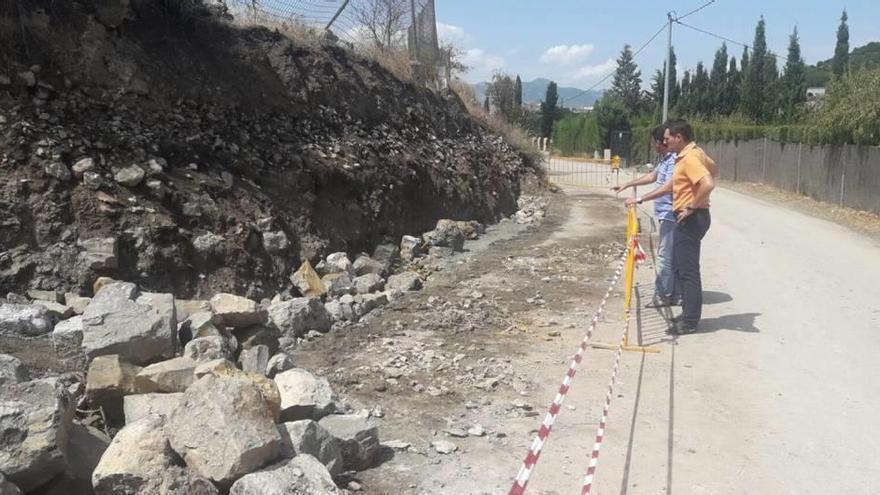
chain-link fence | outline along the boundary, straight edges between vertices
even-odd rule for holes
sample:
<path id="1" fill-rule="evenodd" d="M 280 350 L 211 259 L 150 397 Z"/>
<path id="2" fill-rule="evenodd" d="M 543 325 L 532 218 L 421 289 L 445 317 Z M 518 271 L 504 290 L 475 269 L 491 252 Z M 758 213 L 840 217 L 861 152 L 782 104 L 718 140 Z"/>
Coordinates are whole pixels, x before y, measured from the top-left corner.
<path id="1" fill-rule="evenodd" d="M 353 45 L 385 50 L 402 49 L 408 50 L 411 60 L 424 67 L 436 67 L 441 58 L 438 39 L 434 0 L 207 0 L 224 7 L 240 22 L 253 24 L 301 27 L 331 33 L 340 40 Z"/>

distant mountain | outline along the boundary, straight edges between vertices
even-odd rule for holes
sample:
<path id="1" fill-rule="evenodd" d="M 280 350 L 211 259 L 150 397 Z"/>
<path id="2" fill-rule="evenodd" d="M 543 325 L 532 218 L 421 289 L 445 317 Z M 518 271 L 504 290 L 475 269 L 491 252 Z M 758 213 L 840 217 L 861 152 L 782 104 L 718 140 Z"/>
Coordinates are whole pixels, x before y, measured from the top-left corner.
<path id="1" fill-rule="evenodd" d="M 603 90 L 590 90 L 585 93 L 582 89 L 571 87 L 558 87 L 558 91 L 561 105 L 570 108 L 580 108 L 593 105 L 602 97 Z M 527 104 L 536 104 L 542 102 L 546 95 L 546 91 L 551 80 L 543 78 L 539 78 L 532 81 L 523 81 L 523 102 Z M 480 82 L 473 86 L 478 101 L 482 102 L 485 98 L 488 82 Z"/>
<path id="2" fill-rule="evenodd" d="M 851 70 L 855 71 L 867 69 L 872 69 L 880 67 L 880 42 L 870 42 L 868 44 L 852 49 L 849 56 L 849 65 Z M 824 87 L 831 79 L 831 69 L 833 58 L 827 60 L 818 62 L 813 66 L 808 66 L 806 71 L 807 87 Z"/>

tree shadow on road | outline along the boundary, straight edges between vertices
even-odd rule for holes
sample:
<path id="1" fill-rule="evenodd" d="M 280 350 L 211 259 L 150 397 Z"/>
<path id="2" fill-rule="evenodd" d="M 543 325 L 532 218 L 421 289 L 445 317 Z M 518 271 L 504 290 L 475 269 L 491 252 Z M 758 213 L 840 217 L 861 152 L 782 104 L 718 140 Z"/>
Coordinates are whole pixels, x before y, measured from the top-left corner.
<path id="1" fill-rule="evenodd" d="M 708 333 L 725 330 L 737 331 L 751 333 L 759 333 L 760 329 L 755 326 L 755 319 L 762 313 L 742 313 L 728 315 L 712 318 L 702 319 L 699 324 L 699 328 L 697 333 Z"/>

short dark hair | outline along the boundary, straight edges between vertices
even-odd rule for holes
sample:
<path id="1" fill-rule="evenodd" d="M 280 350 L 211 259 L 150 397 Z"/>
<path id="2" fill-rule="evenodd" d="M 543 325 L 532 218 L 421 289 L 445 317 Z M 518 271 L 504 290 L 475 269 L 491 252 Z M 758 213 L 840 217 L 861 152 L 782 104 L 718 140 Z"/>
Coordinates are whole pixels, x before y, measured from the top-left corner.
<path id="1" fill-rule="evenodd" d="M 693 128 L 686 120 L 680 119 L 670 120 L 663 125 L 669 130 L 670 134 L 682 136 L 686 141 L 693 141 Z"/>
<path id="2" fill-rule="evenodd" d="M 658 125 L 652 129 L 651 134 L 654 140 L 661 143 L 663 142 L 665 130 L 666 130 L 666 126 L 662 125 Z"/>

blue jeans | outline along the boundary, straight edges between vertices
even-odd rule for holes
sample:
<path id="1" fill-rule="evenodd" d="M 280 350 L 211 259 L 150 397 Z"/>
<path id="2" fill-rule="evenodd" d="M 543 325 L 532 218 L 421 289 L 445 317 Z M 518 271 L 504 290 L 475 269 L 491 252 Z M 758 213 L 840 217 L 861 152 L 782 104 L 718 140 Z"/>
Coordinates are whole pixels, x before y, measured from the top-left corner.
<path id="1" fill-rule="evenodd" d="M 673 253 L 674 237 L 677 225 L 674 220 L 659 220 L 659 244 L 656 255 L 657 267 L 657 273 L 655 283 L 655 301 L 670 301 L 674 302 L 681 298 L 680 288 L 673 269 Z"/>

